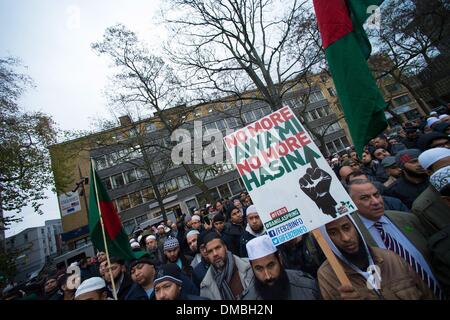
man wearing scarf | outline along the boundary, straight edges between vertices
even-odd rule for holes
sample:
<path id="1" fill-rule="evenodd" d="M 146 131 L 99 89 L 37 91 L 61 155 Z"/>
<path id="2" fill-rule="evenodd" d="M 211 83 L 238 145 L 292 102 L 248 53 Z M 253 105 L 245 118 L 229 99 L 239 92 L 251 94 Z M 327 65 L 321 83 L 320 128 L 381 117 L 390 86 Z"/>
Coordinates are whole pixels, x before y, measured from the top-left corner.
<path id="1" fill-rule="evenodd" d="M 263 224 L 256 209 L 255 205 L 250 205 L 247 209 L 246 213 L 247 225 L 243 234 L 240 239 L 240 257 L 248 257 L 247 249 L 246 248 L 246 244 L 251 240 L 262 235 L 266 234 Z"/>
<path id="2" fill-rule="evenodd" d="M 392 251 L 375 247 L 368 247 L 352 219 L 347 215 L 331 222 L 320 228 L 324 237 L 341 264 L 352 286 L 342 286 L 337 278 L 327 259 L 318 270 L 318 279 L 322 297 L 327 300 L 333 300 L 337 299 L 348 300 L 360 299 L 365 300 L 423 300 L 434 299 L 434 295 L 408 264 L 399 256 Z"/>
<path id="3" fill-rule="evenodd" d="M 216 232 L 210 231 L 204 239 L 209 260 L 211 264 L 206 275 L 200 285 L 200 295 L 208 298 L 212 300 L 237 300 L 241 299 L 242 293 L 254 282 L 254 276 L 248 259 L 244 259 L 234 255 L 228 250 L 226 244 Z"/>

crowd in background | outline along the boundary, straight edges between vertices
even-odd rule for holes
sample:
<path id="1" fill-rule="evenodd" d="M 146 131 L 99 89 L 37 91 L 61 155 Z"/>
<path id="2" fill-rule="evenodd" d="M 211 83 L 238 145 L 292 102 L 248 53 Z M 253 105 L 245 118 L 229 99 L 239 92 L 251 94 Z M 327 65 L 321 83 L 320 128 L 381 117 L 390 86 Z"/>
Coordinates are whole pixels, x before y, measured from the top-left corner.
<path id="1" fill-rule="evenodd" d="M 328 158 L 329 164 L 347 190 L 359 211 L 349 216 L 341 217 L 322 227 L 322 233 L 341 263 L 352 285 L 342 286 L 313 236 L 308 233 L 275 247 L 266 232 L 257 209 L 247 191 L 232 199 L 220 199 L 188 213 L 177 213 L 176 221 L 166 220 L 158 225 L 134 232 L 130 237 L 130 247 L 137 252 L 146 252 L 140 259 L 125 261 L 117 257 L 110 257 L 111 270 L 104 252 L 98 252 L 96 257 L 85 258 L 76 263 L 81 271 L 78 289 L 71 288 L 71 277 L 63 270 L 46 277 L 42 284 L 2 292 L 5 299 L 88 300 L 110 299 L 129 300 L 197 300 L 346 299 L 446 299 L 450 291 L 450 262 L 447 257 L 450 250 L 450 115 L 433 113 L 426 118 L 408 122 L 373 139 L 366 147 L 361 157 L 351 148 Z M 284 194 L 273 194 L 280 198 Z"/>

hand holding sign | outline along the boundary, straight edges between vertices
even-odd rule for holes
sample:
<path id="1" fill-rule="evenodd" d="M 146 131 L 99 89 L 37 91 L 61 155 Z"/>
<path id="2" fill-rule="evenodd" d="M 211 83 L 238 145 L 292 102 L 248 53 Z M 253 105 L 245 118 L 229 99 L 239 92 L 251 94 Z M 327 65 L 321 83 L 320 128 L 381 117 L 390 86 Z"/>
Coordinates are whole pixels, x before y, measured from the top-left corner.
<path id="1" fill-rule="evenodd" d="M 329 191 L 330 189 L 332 178 L 330 174 L 323 170 L 313 165 L 312 167 L 307 169 L 305 175 L 299 179 L 300 189 L 310 198 L 311 198 L 322 211 L 325 214 L 330 215 L 334 218 L 336 218 L 336 211 L 335 207 L 337 203 L 331 195 Z"/>

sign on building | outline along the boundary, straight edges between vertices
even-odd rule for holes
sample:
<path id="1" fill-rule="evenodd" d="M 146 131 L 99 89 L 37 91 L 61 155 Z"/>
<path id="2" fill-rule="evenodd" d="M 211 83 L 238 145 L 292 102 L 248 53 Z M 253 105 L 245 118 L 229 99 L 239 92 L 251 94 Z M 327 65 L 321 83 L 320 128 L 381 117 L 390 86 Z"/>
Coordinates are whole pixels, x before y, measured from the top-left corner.
<path id="1" fill-rule="evenodd" d="M 289 107 L 283 108 L 225 137 L 224 141 L 236 167 L 255 205 L 267 231 L 274 245 L 279 245 L 300 235 L 311 231 L 339 217 L 354 212 L 356 207 L 314 142 Z"/>
<path id="2" fill-rule="evenodd" d="M 64 216 L 80 211 L 81 211 L 80 199 L 78 193 L 76 192 L 66 192 L 68 193 L 61 194 L 59 197 L 59 201 L 60 205 L 61 215 Z"/>

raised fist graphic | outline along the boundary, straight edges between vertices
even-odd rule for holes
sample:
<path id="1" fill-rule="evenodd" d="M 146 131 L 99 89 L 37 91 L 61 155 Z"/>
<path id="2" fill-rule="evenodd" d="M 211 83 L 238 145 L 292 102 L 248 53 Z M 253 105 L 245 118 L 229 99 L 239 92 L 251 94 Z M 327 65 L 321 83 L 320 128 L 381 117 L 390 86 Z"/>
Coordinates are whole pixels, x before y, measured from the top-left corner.
<path id="1" fill-rule="evenodd" d="M 336 218 L 337 214 L 335 207 L 337 203 L 334 199 L 329 192 L 330 187 L 332 179 L 331 175 L 325 171 L 313 165 L 312 167 L 307 169 L 305 175 L 299 179 L 300 188 L 307 196 L 311 198 L 322 211 L 325 214 L 330 215 L 334 218 Z"/>

